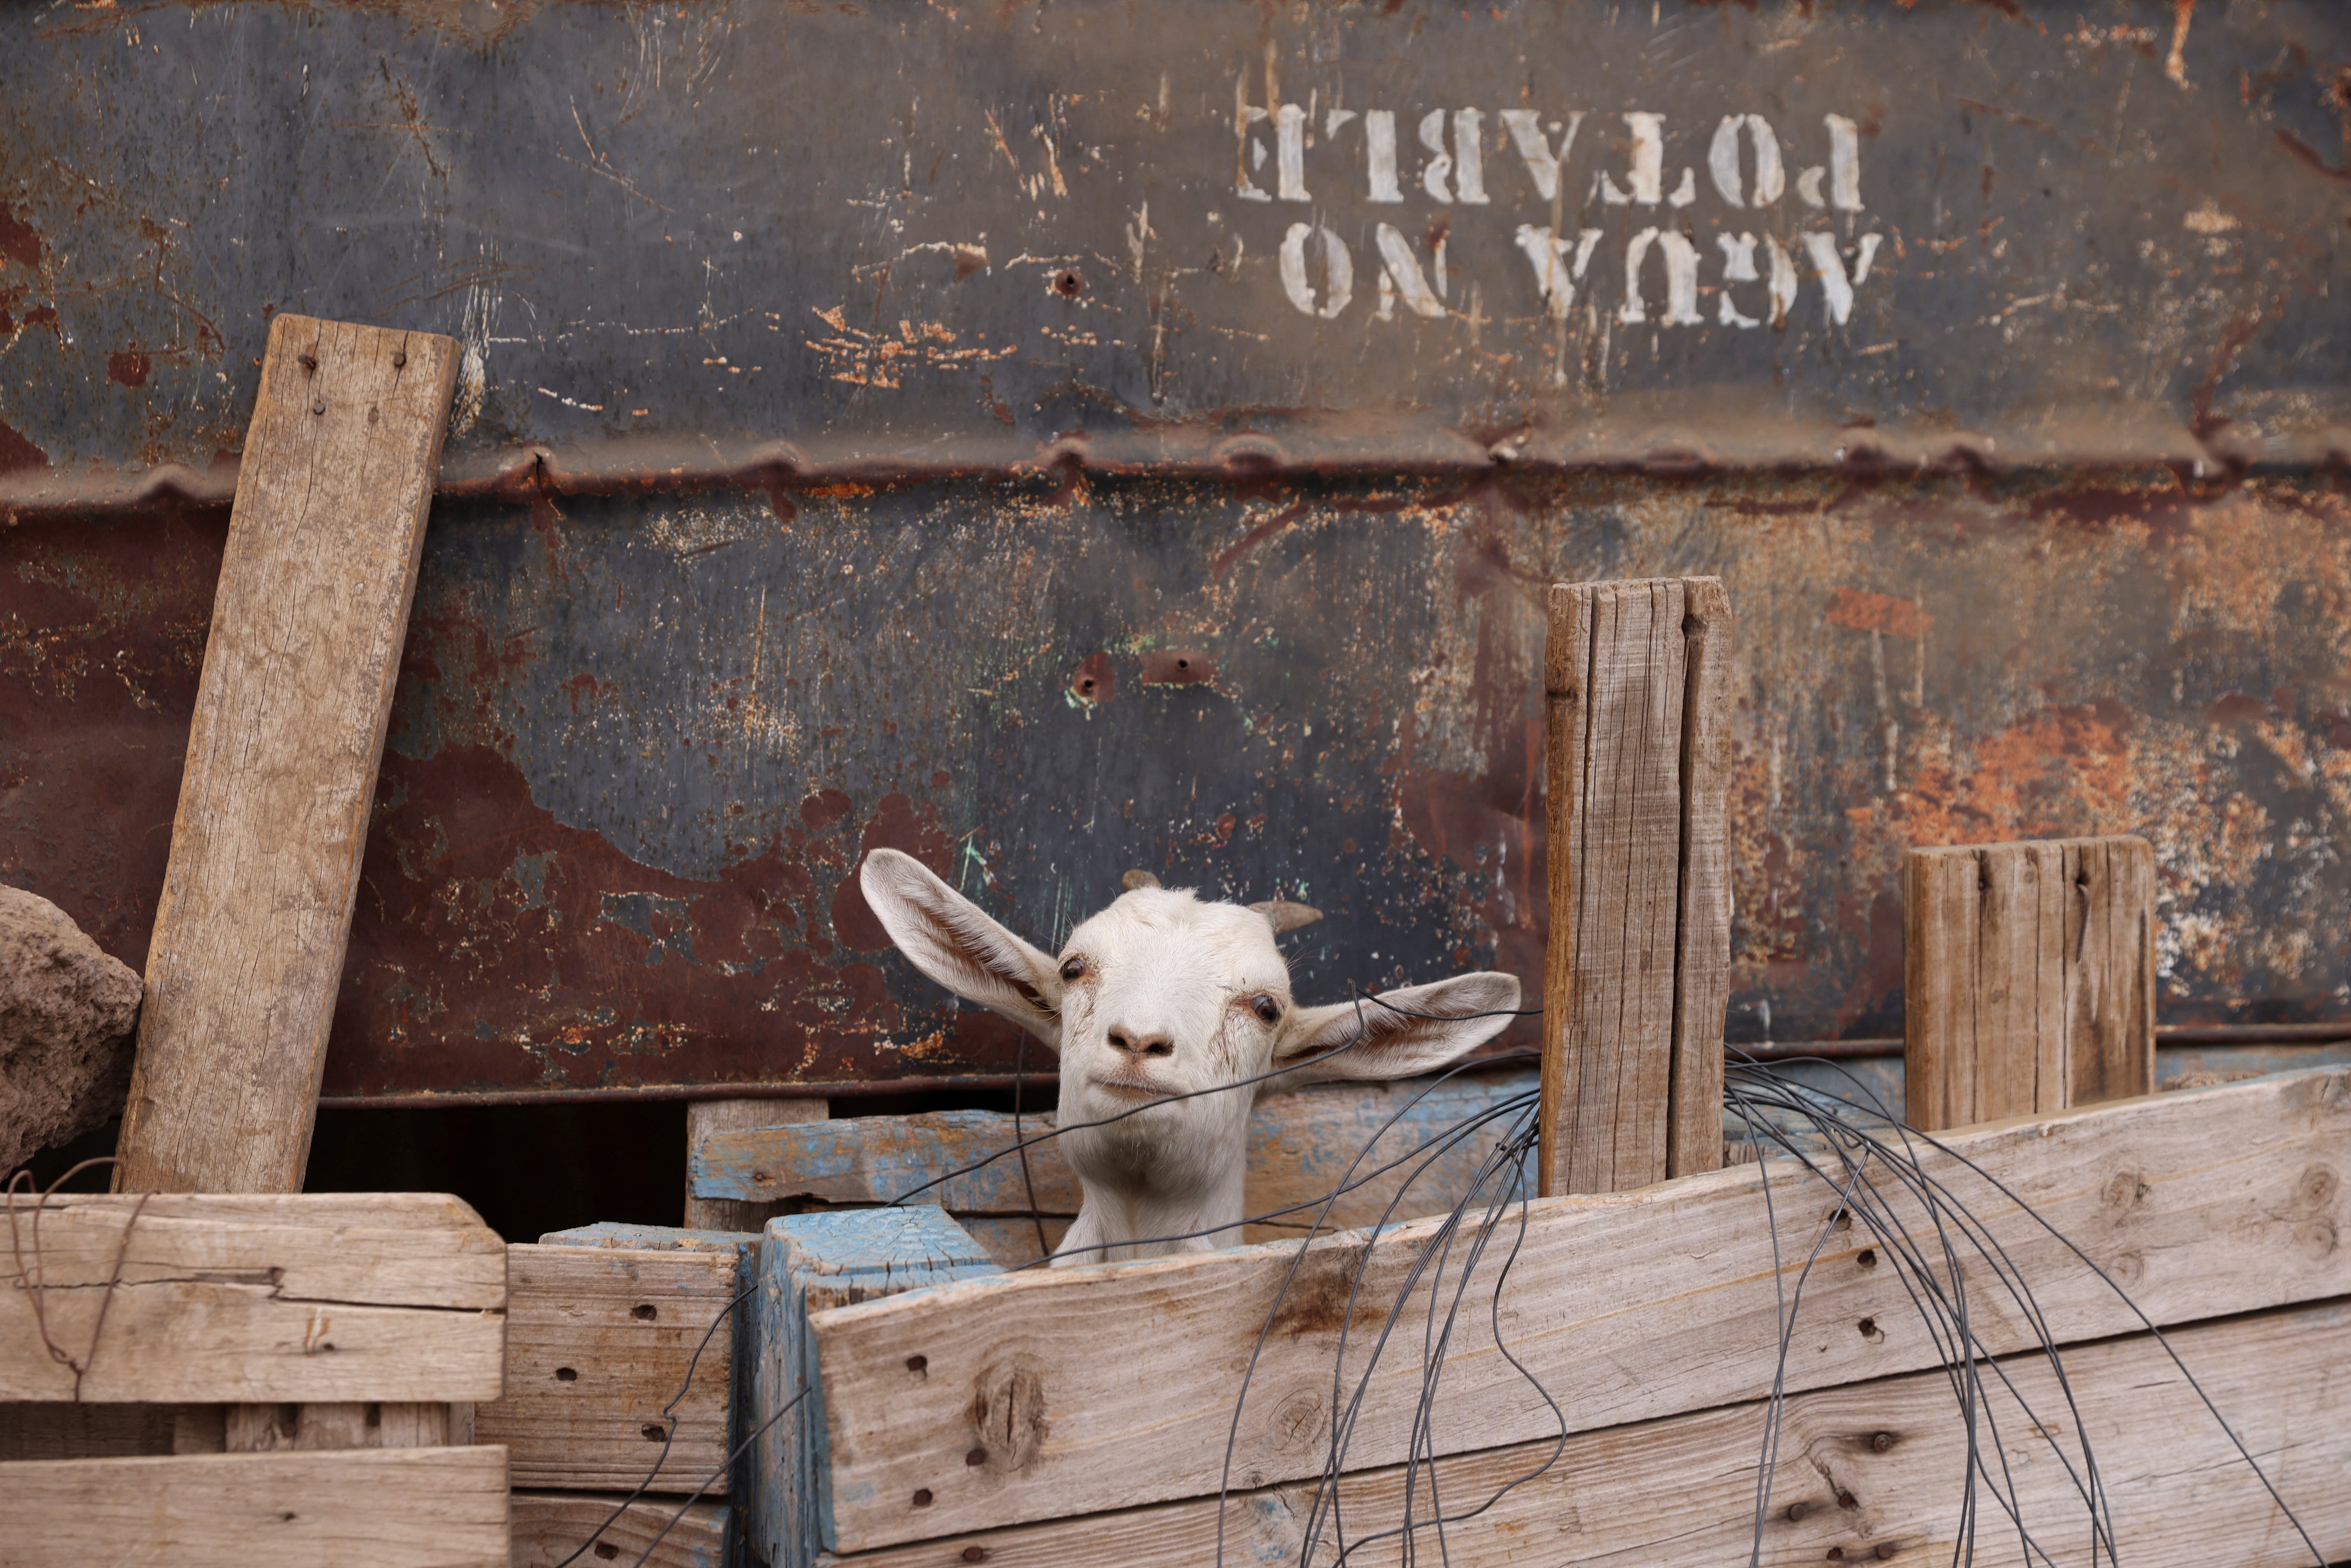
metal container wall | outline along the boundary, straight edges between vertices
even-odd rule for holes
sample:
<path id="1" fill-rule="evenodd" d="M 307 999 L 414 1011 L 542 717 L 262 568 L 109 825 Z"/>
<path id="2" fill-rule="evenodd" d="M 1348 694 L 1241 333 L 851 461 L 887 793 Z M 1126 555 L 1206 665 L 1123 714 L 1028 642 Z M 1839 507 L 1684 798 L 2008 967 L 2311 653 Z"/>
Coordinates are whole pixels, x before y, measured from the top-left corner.
<path id="1" fill-rule="evenodd" d="M 1493 964 L 1538 980 L 1543 940 L 1539 606 L 1552 580 L 1719 570 L 1739 612 L 1734 1040 L 1897 1034 L 1905 844 L 2137 831 L 2158 846 L 2166 1021 L 2297 1020 L 2351 1012 L 2351 535 L 2342 482 L 2351 343 L 2351 16 L 2329 5 L 1524 5 L 1485 11 L 1074 4 L 1038 9 L 821 13 L 743 5 L 16 10 L 0 29 L 0 875 L 57 899 L 128 962 L 143 957 L 265 315 L 277 308 L 453 332 L 467 351 L 378 800 L 326 1089 L 341 1099 L 870 1085 L 1001 1075 L 1017 1059 L 1011 1030 L 955 1008 L 892 954 L 850 880 L 862 849 L 905 847 L 1049 946 L 1139 865 L 1223 894 L 1306 897 L 1332 916 L 1298 941 L 1303 996 Z"/>

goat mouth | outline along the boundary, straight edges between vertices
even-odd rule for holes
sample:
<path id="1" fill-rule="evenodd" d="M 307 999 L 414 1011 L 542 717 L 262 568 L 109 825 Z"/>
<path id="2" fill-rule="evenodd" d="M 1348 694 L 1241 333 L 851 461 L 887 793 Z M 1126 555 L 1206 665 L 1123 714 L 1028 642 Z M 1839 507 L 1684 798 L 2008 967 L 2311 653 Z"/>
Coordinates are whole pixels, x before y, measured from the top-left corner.
<path id="1" fill-rule="evenodd" d="M 1136 1078 L 1096 1073 L 1091 1080 L 1093 1086 L 1117 1095 L 1146 1099 L 1161 1098 L 1174 1092 L 1166 1087 Z"/>

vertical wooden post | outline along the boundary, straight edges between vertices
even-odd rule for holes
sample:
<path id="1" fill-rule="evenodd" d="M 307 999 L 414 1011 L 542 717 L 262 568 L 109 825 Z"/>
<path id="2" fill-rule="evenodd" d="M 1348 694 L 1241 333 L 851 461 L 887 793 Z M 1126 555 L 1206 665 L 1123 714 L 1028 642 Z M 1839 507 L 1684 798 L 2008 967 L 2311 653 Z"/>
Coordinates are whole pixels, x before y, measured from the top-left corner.
<path id="1" fill-rule="evenodd" d="M 779 1205 L 738 1199 L 699 1197 L 694 1189 L 694 1155 L 714 1134 L 826 1121 L 830 1113 L 827 1101 L 811 1099 L 745 1099 L 695 1101 L 689 1104 L 687 1114 L 688 1165 L 683 1221 L 685 1228 L 731 1232 L 758 1232 L 779 1208 Z"/>
<path id="2" fill-rule="evenodd" d="M 451 339 L 279 315 L 272 323 L 215 598 L 167 865 L 146 970 L 134 1071 L 120 1140 L 117 1191 L 299 1192 L 392 693 L 456 368 Z"/>
<path id="3" fill-rule="evenodd" d="M 1550 942 L 1547 959 L 1540 1180 L 1542 1193 L 1619 1191 L 1720 1165 L 1721 1037 L 1728 985 L 1729 911 L 1726 841 L 1729 607 L 1719 579 L 1674 579 L 1554 586 L 1546 653 Z"/>
<path id="4" fill-rule="evenodd" d="M 2154 1073 L 2153 863 L 2151 847 L 2141 838 L 2117 837 L 1913 849 L 1905 862 L 1906 1118 L 1914 1127 L 1932 1131 L 2152 1092 Z"/>

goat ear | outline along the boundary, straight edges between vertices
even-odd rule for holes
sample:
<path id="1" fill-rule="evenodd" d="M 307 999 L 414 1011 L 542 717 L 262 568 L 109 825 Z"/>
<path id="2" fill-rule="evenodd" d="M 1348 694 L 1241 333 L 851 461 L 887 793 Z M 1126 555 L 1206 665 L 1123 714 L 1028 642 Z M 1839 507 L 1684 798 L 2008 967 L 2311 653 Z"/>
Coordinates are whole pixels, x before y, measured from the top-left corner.
<path id="1" fill-rule="evenodd" d="M 1278 894 L 1274 899 L 1249 904 L 1248 908 L 1265 916 L 1272 925 L 1277 936 L 1323 919 L 1322 912 L 1312 907 L 1286 900 Z"/>
<path id="2" fill-rule="evenodd" d="M 1383 1081 L 1429 1072 L 1450 1063 L 1501 1032 L 1519 1006 L 1520 991 L 1517 977 L 1496 972 L 1477 972 L 1359 1000 L 1294 1010 L 1277 1047 L 1273 1066 L 1311 1061 L 1269 1082 L 1269 1091 L 1333 1080 Z"/>
<path id="3" fill-rule="evenodd" d="M 1063 988 L 1053 960 L 988 917 L 911 856 L 887 848 L 870 852 L 859 873 L 862 892 L 888 935 L 916 968 L 948 989 L 1017 1023 L 1058 1051 L 1059 1025 L 1057 1011 Z"/>

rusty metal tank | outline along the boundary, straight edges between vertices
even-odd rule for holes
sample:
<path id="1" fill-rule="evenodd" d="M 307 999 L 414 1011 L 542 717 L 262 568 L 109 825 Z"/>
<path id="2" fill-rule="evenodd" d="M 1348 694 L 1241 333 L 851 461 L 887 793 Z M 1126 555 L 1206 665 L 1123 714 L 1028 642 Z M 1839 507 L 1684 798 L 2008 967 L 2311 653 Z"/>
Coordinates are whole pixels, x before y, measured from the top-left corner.
<path id="1" fill-rule="evenodd" d="M 388 740 L 325 1091 L 341 1104 L 990 1084 L 1017 1064 L 1011 1030 L 955 1006 L 893 956 L 851 879 L 862 850 L 905 848 L 1046 946 L 1139 867 L 1230 896 L 1305 898 L 1326 911 L 1295 965 L 1305 995 L 1492 965 L 1538 979 L 1544 936 L 1539 607 L 1553 580 L 1718 571 L 1738 609 L 1733 1040 L 1856 1040 L 1901 1031 L 1899 853 L 1907 844 L 2132 831 L 2159 857 L 2163 1019 L 2212 1040 L 2351 1016 L 2351 13 L 2331 4 L 1565 0 L 1488 6 L 1038 4 L 924 7 L 400 0 L 320 7 L 230 3 L 19 6 L 0 16 L 0 876 L 57 901 L 127 962 L 142 960 L 266 321 L 280 308 L 452 333 L 465 364 Z"/>

